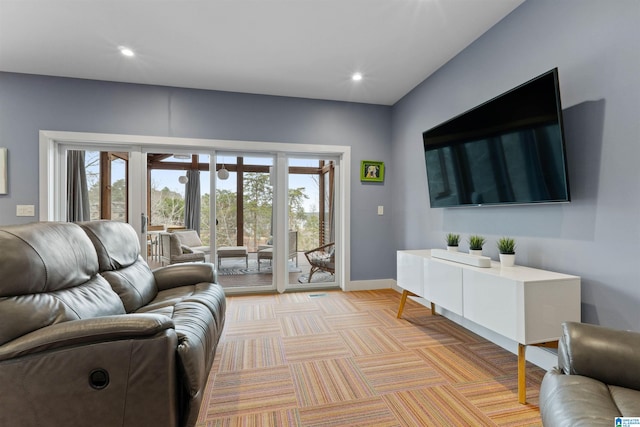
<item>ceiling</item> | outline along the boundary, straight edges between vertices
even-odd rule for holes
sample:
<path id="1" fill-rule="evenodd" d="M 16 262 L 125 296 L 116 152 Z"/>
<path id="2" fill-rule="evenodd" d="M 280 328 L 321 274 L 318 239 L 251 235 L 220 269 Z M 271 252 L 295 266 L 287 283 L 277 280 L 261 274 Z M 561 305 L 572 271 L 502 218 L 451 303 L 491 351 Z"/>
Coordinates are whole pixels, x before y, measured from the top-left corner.
<path id="1" fill-rule="evenodd" d="M 392 105 L 523 2 L 525 0 L 0 0 L 0 71 L 36 74 L 203 89 Z M 120 54 L 118 46 L 128 46 L 137 54 L 130 59 Z M 361 72 L 364 78 L 357 83 L 350 79 L 353 72 Z"/>

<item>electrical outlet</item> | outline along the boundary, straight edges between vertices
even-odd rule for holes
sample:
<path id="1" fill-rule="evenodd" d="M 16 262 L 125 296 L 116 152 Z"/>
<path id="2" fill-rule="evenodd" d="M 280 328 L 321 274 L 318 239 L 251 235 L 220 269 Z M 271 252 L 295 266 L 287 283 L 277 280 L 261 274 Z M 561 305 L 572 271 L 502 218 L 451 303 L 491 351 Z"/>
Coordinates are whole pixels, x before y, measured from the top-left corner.
<path id="1" fill-rule="evenodd" d="M 381 204 L 379 207 L 378 205 L 377 211 L 378 215 L 383 215 L 384 213 L 384 208 Z"/>

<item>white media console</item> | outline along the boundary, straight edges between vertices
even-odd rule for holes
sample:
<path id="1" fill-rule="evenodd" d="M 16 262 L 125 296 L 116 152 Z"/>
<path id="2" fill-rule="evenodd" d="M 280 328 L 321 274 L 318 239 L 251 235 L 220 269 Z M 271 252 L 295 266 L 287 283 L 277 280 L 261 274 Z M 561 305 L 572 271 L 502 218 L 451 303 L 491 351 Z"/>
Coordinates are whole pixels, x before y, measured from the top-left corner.
<path id="1" fill-rule="evenodd" d="M 431 303 L 432 314 L 437 305 L 518 343 L 518 398 L 520 403 L 526 403 L 525 352 L 527 345 L 556 346 L 561 333 L 561 323 L 565 321 L 581 321 L 580 277 L 520 266 L 502 267 L 499 262 L 489 261 L 487 267 L 479 267 L 465 263 L 467 254 L 460 256 L 460 262 L 439 258 L 444 253 L 430 250 L 406 250 L 397 252 L 397 284 L 404 290 L 397 317 L 401 316 L 407 296 L 412 295 L 422 297 Z"/>

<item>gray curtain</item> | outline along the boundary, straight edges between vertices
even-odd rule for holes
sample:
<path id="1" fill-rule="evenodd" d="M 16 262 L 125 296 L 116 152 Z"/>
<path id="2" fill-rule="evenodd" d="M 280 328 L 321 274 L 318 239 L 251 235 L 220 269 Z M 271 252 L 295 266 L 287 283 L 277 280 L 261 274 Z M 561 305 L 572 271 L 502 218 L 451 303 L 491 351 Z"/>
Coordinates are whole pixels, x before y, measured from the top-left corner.
<path id="1" fill-rule="evenodd" d="M 200 233 L 201 198 L 200 191 L 200 170 L 188 170 L 186 175 L 188 179 L 185 188 L 185 228 L 196 230 L 199 235 Z"/>
<path id="2" fill-rule="evenodd" d="M 72 222 L 79 221 L 88 221 L 90 218 L 90 207 L 87 184 L 85 161 L 85 151 L 71 150 L 67 152 L 67 220 Z"/>

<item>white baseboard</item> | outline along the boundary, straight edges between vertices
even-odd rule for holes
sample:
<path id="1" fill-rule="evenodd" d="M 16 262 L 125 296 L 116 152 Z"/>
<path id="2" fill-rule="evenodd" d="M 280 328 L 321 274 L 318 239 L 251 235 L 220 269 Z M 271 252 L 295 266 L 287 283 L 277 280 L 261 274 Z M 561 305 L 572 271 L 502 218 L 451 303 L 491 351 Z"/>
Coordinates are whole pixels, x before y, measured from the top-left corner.
<path id="1" fill-rule="evenodd" d="M 355 291 L 372 290 L 387 289 L 394 288 L 396 281 L 393 279 L 375 279 L 377 280 L 372 280 L 350 281 L 345 288 L 345 291 Z"/>
<path id="2" fill-rule="evenodd" d="M 441 307 L 437 307 L 436 311 L 443 316 L 486 339 L 517 355 L 518 347 L 518 343 L 494 332 L 456 314 L 448 311 Z M 555 350 L 532 346 L 527 346 L 526 351 L 526 360 L 545 370 L 549 370 L 557 365 L 557 355 Z M 348 285 L 347 290 L 352 291 L 382 289 L 393 289 L 400 293 L 404 290 L 399 287 L 394 279 L 379 279 L 381 280 L 353 281 Z M 412 299 L 430 309 L 430 303 L 423 298 L 417 297 L 411 297 Z"/>

